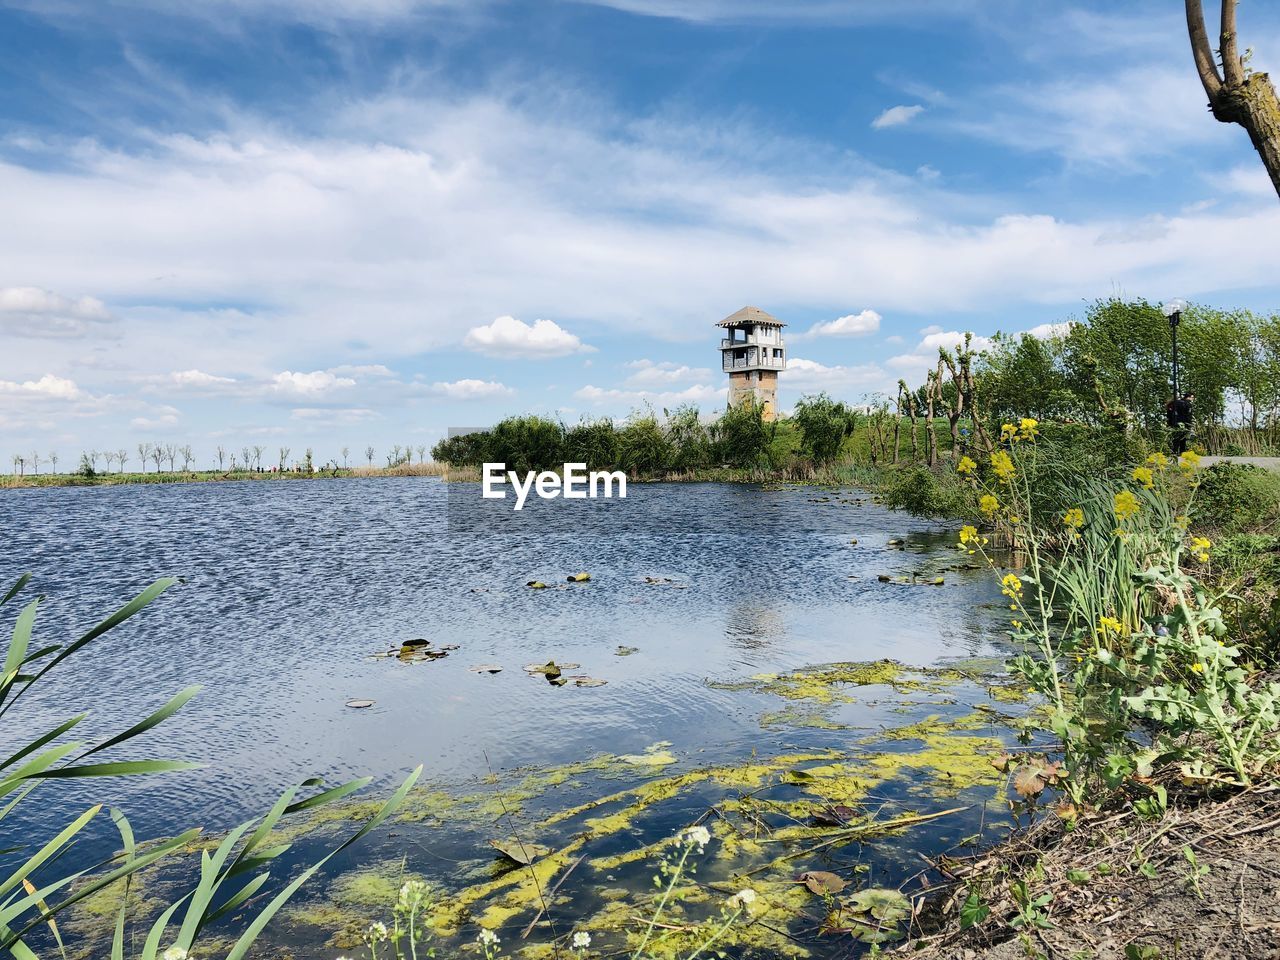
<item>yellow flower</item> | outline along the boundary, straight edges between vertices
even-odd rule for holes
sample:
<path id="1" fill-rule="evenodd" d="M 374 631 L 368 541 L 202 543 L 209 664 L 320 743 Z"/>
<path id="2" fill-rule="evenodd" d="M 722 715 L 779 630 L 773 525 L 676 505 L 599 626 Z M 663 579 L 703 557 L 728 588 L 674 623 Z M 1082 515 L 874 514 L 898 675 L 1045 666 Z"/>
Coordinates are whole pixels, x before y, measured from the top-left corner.
<path id="1" fill-rule="evenodd" d="M 1020 517 L 1016 515 L 1010 515 L 1009 520 L 1012 525 L 1016 525 L 1020 523 Z"/>
<path id="2" fill-rule="evenodd" d="M 957 473 L 964 474 L 971 474 L 976 470 L 977 466 L 976 462 L 972 460 L 969 456 L 966 455 L 961 457 L 957 465 Z"/>
<path id="3" fill-rule="evenodd" d="M 991 494 L 985 494 L 980 498 L 979 505 L 983 513 L 990 517 L 994 515 L 1000 506 L 998 498 Z"/>
<path id="4" fill-rule="evenodd" d="M 1202 662 L 1195 662 L 1191 667 L 1192 671 L 1198 674 L 1203 674 L 1205 667 Z"/>
<path id="5" fill-rule="evenodd" d="M 1099 624 L 1098 633 L 1104 636 L 1109 632 L 1119 636 L 1123 635 L 1125 631 L 1122 623 L 1118 620 L 1114 618 L 1106 616 L 1099 617 Z"/>
<path id="6" fill-rule="evenodd" d="M 1002 594 L 1012 599 L 1019 599 L 1023 588 L 1022 580 L 1015 574 L 1011 573 L 1006 575 L 1002 579 Z"/>
<path id="7" fill-rule="evenodd" d="M 1209 550 L 1212 545 L 1211 540 L 1198 536 L 1191 539 L 1190 549 L 1195 559 L 1202 563 L 1207 562 L 1209 558 Z"/>
<path id="8" fill-rule="evenodd" d="M 1006 423 L 1002 425 L 1000 438 L 1002 442 L 1013 441 L 1017 439 L 1018 429 L 1016 426 L 1010 423 Z"/>
<path id="9" fill-rule="evenodd" d="M 1033 418 L 1021 418 L 1019 426 L 1019 438 L 1026 440 L 1033 440 L 1038 434 L 1038 421 Z"/>
<path id="10" fill-rule="evenodd" d="M 1007 451 L 1000 450 L 991 454 L 990 461 L 997 478 L 1002 482 L 1009 483 L 1015 475 L 1015 467 Z"/>
<path id="11" fill-rule="evenodd" d="M 1134 494 L 1129 489 L 1115 493 L 1114 502 L 1114 512 L 1118 520 L 1124 521 L 1131 518 L 1139 512 L 1141 506 Z"/>
<path id="12" fill-rule="evenodd" d="M 1200 455 L 1192 451 L 1186 451 L 1179 456 L 1179 468 L 1185 473 L 1189 473 L 1195 470 L 1199 465 L 1201 459 Z"/>
<path id="13" fill-rule="evenodd" d="M 1153 470 L 1147 467 L 1138 467 L 1133 470 L 1132 478 L 1143 485 L 1147 489 L 1153 489 L 1154 485 Z"/>
<path id="14" fill-rule="evenodd" d="M 1185 530 L 1189 527 L 1190 522 L 1190 518 L 1184 515 L 1176 517 L 1174 521 L 1175 526 L 1179 527 L 1180 529 Z"/>
<path id="15" fill-rule="evenodd" d="M 1015 629 L 1019 629 L 1023 626 L 1022 621 L 1016 619 L 1011 620 L 1011 624 Z"/>
<path id="16" fill-rule="evenodd" d="M 1062 521 L 1065 526 L 1076 529 L 1081 528 L 1084 524 L 1085 520 L 1083 512 L 1081 508 L 1070 508 L 1065 513 Z"/>
<path id="17" fill-rule="evenodd" d="M 963 545 L 975 544 L 981 546 L 987 543 L 987 538 L 981 536 L 973 525 L 967 525 L 962 527 L 959 534 L 960 544 Z"/>
<path id="18" fill-rule="evenodd" d="M 1146 463 L 1154 468 L 1158 470 L 1162 470 L 1166 468 L 1169 462 L 1169 458 L 1162 452 L 1155 452 L 1146 457 Z"/>

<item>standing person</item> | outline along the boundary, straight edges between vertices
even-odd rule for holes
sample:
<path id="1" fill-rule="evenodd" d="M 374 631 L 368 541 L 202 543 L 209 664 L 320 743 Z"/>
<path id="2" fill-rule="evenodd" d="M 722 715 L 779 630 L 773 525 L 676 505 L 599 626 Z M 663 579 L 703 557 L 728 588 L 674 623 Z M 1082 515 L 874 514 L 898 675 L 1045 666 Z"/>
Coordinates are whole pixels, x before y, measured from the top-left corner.
<path id="1" fill-rule="evenodd" d="M 1174 399 L 1167 407 L 1167 420 L 1172 432 L 1172 452 L 1176 457 L 1186 452 L 1193 422 L 1193 405 L 1195 397 L 1193 393 L 1187 392 L 1182 397 Z"/>

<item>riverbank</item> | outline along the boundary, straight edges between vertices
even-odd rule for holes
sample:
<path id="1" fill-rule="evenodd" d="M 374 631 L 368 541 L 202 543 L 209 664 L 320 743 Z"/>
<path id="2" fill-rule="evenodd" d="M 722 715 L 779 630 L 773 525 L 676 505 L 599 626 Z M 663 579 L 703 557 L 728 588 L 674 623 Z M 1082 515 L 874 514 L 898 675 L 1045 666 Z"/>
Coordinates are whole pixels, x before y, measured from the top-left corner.
<path id="1" fill-rule="evenodd" d="M 939 859 L 936 881 L 919 916 L 917 935 L 898 950 L 926 960 L 963 957 L 973 960 L 1023 960 L 1028 957 L 1078 957 L 1093 960 L 1134 960 L 1181 957 L 1276 957 L 1280 951 L 1280 783 L 1273 781 L 1225 795 L 1212 796 L 1165 780 L 1166 806 L 1103 811 L 1077 820 L 1049 814 L 1030 829 L 976 855 Z"/>
<path id="2" fill-rule="evenodd" d="M 332 467 L 309 472 L 288 470 L 234 470 L 178 471 L 71 474 L 0 475 L 0 488 L 110 486 L 128 484 L 153 484 L 252 481 L 282 481 L 369 477 L 443 476 L 447 469 L 444 465 L 430 463 L 384 467 Z"/>

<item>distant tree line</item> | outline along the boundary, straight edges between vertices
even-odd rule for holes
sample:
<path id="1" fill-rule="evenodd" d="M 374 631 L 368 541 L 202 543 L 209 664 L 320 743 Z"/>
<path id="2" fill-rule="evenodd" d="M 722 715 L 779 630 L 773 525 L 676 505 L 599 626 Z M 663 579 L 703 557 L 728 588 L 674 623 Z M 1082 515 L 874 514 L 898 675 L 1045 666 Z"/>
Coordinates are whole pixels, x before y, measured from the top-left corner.
<path id="1" fill-rule="evenodd" d="M 431 450 L 432 459 L 455 466 L 477 467 L 486 462 L 500 462 L 519 472 L 557 468 L 567 462 L 582 462 L 592 469 L 621 469 L 634 476 L 653 476 L 668 473 L 685 473 L 719 467 L 775 470 L 803 463 L 822 465 L 836 461 L 858 421 L 855 409 L 821 394 L 801 398 L 790 418 L 770 422 L 765 419 L 763 407 L 751 402 L 729 407 L 713 420 L 704 419 L 697 405 L 687 404 L 658 416 L 652 409 L 642 409 L 619 423 L 608 417 L 585 418 L 573 425 L 534 415 L 508 417 L 488 430 L 455 435 L 438 442 Z"/>

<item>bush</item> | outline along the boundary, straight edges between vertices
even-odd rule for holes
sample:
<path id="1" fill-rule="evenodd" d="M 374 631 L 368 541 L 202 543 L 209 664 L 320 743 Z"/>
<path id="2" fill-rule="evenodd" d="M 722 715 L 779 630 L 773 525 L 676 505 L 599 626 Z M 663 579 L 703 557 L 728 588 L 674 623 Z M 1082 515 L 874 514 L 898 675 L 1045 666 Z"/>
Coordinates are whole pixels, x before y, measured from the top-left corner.
<path id="1" fill-rule="evenodd" d="M 853 432 L 857 421 L 857 413 L 843 403 L 832 400 L 825 392 L 813 397 L 804 396 L 797 402 L 792 418 L 801 431 L 803 452 L 817 464 L 830 463 L 838 457 L 845 439 Z"/>
<path id="2" fill-rule="evenodd" d="M 1280 475 L 1251 465 L 1217 463 L 1202 474 L 1196 504 L 1196 524 L 1225 535 L 1280 527 Z"/>
<path id="3" fill-rule="evenodd" d="M 935 518 L 973 518 L 978 515 L 977 498 L 972 489 L 958 478 L 948 467 L 936 470 L 921 466 L 914 466 L 895 470 L 881 493 L 882 502 L 891 508 L 904 510 L 919 516 Z"/>

